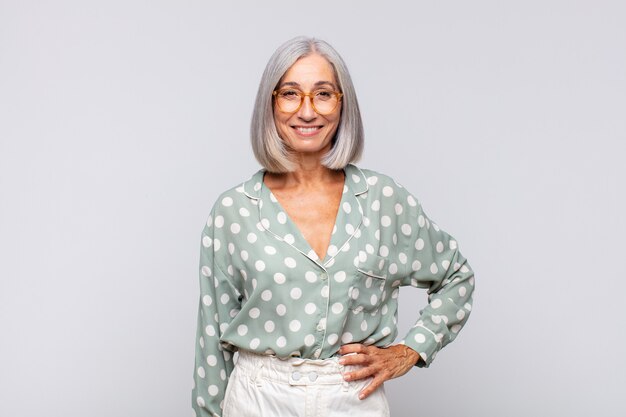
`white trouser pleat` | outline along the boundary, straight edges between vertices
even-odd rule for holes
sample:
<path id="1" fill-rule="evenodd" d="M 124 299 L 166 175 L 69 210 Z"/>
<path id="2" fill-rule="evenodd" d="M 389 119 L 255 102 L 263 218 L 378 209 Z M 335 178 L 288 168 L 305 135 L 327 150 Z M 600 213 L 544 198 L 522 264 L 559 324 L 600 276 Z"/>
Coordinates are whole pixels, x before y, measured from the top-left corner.
<path id="1" fill-rule="evenodd" d="M 386 397 L 382 386 L 364 400 L 358 399 L 358 394 L 369 382 L 371 378 L 350 382 L 343 381 L 343 373 L 359 368 L 355 366 L 341 366 L 336 357 L 322 360 L 296 358 L 280 359 L 274 356 L 260 355 L 240 350 L 238 359 L 227 386 L 222 417 L 389 417 L 389 409 Z"/>

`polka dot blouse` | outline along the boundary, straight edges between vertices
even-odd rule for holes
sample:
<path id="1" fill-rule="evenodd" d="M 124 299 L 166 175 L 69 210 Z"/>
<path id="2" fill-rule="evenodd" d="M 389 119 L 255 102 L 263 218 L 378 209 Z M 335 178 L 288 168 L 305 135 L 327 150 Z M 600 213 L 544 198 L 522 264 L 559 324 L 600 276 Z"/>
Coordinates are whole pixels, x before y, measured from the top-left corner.
<path id="1" fill-rule="evenodd" d="M 197 416 L 219 417 L 229 375 L 233 367 L 233 351 L 240 349 L 282 357 L 327 358 L 335 356 L 342 344 L 360 343 L 382 347 L 392 345 L 397 335 L 397 314 L 399 287 L 408 285 L 428 289 L 429 303 L 421 312 L 415 324 L 401 342 L 419 353 L 420 359 L 417 366 L 428 366 L 439 350 L 454 339 L 465 323 L 471 310 L 474 282 L 473 273 L 454 240 L 425 215 L 416 199 L 404 188 L 385 175 L 348 165 L 345 169 L 345 184 L 329 247 L 323 260 L 317 256 L 271 192 L 263 183 L 264 170 L 259 171 L 247 182 L 222 194 L 210 213 L 201 237 L 200 290 L 193 397 L 193 405 Z"/>

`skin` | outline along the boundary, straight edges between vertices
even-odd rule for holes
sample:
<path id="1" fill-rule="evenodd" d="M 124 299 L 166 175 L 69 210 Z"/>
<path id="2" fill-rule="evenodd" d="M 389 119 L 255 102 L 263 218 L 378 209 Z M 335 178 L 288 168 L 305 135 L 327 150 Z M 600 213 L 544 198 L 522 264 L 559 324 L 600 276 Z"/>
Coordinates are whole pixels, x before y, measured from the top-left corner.
<path id="1" fill-rule="evenodd" d="M 326 168 L 321 163 L 321 158 L 329 151 L 341 117 L 341 103 L 331 114 L 321 115 L 313 110 L 309 98 L 305 98 L 302 106 L 296 113 L 285 113 L 274 107 L 274 120 L 279 135 L 292 153 L 292 160 L 298 165 L 294 171 L 280 174 L 266 172 L 263 183 L 270 189 L 290 218 L 296 225 L 313 250 L 323 259 L 327 251 L 340 202 L 344 183 L 344 173 Z M 372 377 L 370 382 L 359 394 L 359 399 L 365 399 L 387 380 L 404 375 L 418 362 L 419 354 L 405 345 L 394 345 L 384 348 L 359 344 L 349 344 L 341 347 L 339 353 L 344 356 L 339 360 L 342 365 L 360 365 L 359 370 L 343 374 L 347 382 Z M 333 67 L 325 58 L 317 53 L 299 59 L 285 74 L 277 87 L 290 86 L 298 88 L 305 93 L 323 86 L 339 90 Z M 314 132 L 301 131 L 297 128 L 317 128 Z"/>

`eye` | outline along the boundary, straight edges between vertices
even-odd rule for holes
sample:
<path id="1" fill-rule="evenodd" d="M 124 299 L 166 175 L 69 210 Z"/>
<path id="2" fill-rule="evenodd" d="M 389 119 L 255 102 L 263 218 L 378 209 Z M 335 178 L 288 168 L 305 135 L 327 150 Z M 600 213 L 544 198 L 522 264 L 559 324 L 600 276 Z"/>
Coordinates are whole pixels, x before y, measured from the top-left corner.
<path id="1" fill-rule="evenodd" d="M 278 92 L 279 97 L 285 99 L 290 100 L 294 100 L 299 99 L 300 95 L 300 91 L 293 89 L 285 89 Z"/>
<path id="2" fill-rule="evenodd" d="M 328 100 L 332 98 L 333 98 L 334 95 L 332 91 L 328 90 L 317 90 L 315 93 L 315 98 L 321 100 Z"/>

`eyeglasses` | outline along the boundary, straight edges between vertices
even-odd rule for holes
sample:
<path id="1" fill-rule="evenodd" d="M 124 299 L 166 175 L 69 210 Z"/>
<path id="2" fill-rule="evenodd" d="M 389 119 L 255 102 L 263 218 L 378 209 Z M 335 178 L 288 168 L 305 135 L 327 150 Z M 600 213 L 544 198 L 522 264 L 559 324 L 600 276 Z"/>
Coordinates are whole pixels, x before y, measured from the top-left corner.
<path id="1" fill-rule="evenodd" d="M 321 115 L 326 115 L 332 113 L 337 107 L 342 98 L 343 94 L 339 92 L 331 90 L 323 89 L 316 90 L 309 93 L 305 93 L 299 90 L 291 88 L 286 88 L 273 91 L 273 96 L 278 107 L 282 112 L 289 113 L 295 113 L 302 107 L 305 97 L 309 97 L 311 101 L 312 107 L 315 112 Z"/>

